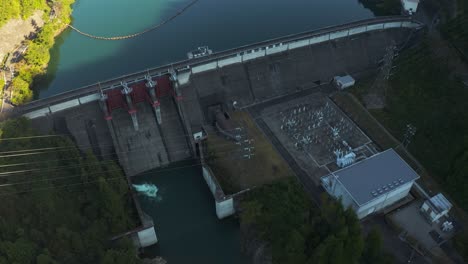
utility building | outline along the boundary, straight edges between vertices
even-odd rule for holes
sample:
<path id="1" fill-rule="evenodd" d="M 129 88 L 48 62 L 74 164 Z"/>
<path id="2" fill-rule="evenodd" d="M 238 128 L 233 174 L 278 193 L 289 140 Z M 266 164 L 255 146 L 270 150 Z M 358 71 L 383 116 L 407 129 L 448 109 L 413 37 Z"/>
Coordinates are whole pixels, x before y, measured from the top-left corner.
<path id="1" fill-rule="evenodd" d="M 345 75 L 347 76 L 338 76 L 334 77 L 333 81 L 336 86 L 341 90 L 354 86 L 355 82 L 355 80 L 349 75 Z"/>
<path id="2" fill-rule="evenodd" d="M 393 204 L 407 196 L 413 184 L 420 176 L 392 149 L 376 154 L 366 159 L 345 167 L 321 178 L 322 184 L 328 193 L 337 199 L 340 198 L 344 207 L 352 207 L 355 211 L 359 219 L 361 219 L 369 215 Z"/>
<path id="3" fill-rule="evenodd" d="M 440 193 L 425 201 L 421 207 L 421 211 L 424 216 L 429 220 L 431 224 L 435 222 L 438 223 L 440 218 L 441 218 L 448 215 L 449 210 L 452 208 L 452 204 L 447 200 L 443 194 Z"/>

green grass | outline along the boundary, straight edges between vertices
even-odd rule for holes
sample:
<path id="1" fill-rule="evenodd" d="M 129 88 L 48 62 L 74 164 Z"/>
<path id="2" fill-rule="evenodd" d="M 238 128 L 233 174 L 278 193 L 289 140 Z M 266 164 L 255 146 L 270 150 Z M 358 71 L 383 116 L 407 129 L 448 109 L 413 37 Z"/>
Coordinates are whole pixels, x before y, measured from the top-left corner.
<path id="1" fill-rule="evenodd" d="M 293 175 L 287 164 L 280 156 L 272 145 L 257 127 L 254 121 L 247 112 L 234 112 L 230 116 L 239 123 L 241 127 L 245 128 L 249 138 L 254 140 L 252 144 L 255 148 L 254 152 L 255 156 L 250 159 L 246 159 L 242 157 L 243 153 L 242 147 L 227 139 L 214 133 L 209 135 L 207 142 L 208 148 L 208 152 L 216 158 L 208 162 L 226 194 L 232 194 L 247 188 L 257 187 L 276 180 Z"/>

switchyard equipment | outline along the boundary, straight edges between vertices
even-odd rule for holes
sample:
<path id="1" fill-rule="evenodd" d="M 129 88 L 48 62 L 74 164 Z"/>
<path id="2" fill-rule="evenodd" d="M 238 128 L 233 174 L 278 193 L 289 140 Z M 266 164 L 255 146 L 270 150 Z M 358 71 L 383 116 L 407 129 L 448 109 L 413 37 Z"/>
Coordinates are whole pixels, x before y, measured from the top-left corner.
<path id="1" fill-rule="evenodd" d="M 393 149 L 376 154 L 366 159 L 341 169 L 321 178 L 322 185 L 330 195 L 337 199 L 340 198 L 342 203 L 345 208 L 351 207 L 356 213 L 360 220 L 368 215 L 381 210 L 397 202 L 407 196 L 412 186 L 419 176 Z"/>
<path id="2" fill-rule="evenodd" d="M 282 122 L 280 128 L 294 143 L 295 148 L 313 156 L 321 167 L 335 160 L 339 167 L 343 167 L 352 164 L 356 159 L 357 154 L 352 151 L 360 147 L 363 143 L 359 132 L 348 119 L 344 118 L 340 112 L 328 101 L 319 106 L 315 106 L 308 103 L 301 104 L 291 107 L 280 113 L 280 117 Z"/>

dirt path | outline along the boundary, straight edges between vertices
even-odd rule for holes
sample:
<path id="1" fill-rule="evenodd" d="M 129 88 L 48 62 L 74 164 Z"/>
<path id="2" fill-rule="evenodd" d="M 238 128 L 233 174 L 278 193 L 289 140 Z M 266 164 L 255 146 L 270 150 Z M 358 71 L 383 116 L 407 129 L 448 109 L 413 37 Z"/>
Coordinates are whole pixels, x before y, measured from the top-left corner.
<path id="1" fill-rule="evenodd" d="M 11 20 L 6 24 L 0 28 L 0 59 L 2 59 L 4 55 L 15 50 L 15 48 L 19 47 L 21 43 L 31 32 L 35 32 L 38 28 L 43 26 L 44 22 L 42 18 L 43 11 L 36 11 L 31 17 L 26 20 L 16 19 Z"/>

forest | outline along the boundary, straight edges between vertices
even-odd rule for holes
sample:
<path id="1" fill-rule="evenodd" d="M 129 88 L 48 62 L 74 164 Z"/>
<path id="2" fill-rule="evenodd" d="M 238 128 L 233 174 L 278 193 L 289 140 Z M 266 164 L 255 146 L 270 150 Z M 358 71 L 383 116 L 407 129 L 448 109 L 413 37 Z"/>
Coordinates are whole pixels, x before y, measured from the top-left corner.
<path id="1" fill-rule="evenodd" d="M 459 0 L 458 3 L 459 10 L 458 11 L 458 15 L 444 24 L 442 28 L 442 32 L 446 38 L 450 41 L 455 48 L 459 52 L 465 63 L 468 63 L 468 0 Z"/>
<path id="2" fill-rule="evenodd" d="M 17 73 L 12 82 L 13 95 L 10 101 L 16 105 L 22 104 L 30 101 L 33 97 L 33 92 L 32 88 L 35 80 L 40 76 L 44 74 L 50 60 L 50 50 L 53 46 L 55 42 L 55 36 L 63 30 L 65 25 L 70 22 L 72 10 L 71 7 L 75 0 L 56 0 L 52 1 L 46 0 L 0 0 L 0 27 L 10 19 L 17 18 L 26 18 L 32 15 L 35 10 L 41 10 L 45 11 L 44 15 L 45 23 L 36 36 L 31 39 L 26 41 L 28 48 L 23 59 L 16 66 Z M 54 12 L 55 16 L 50 16 L 51 12 Z"/>
<path id="3" fill-rule="evenodd" d="M 123 172 L 113 161 L 101 161 L 90 152 L 82 153 L 69 138 L 62 136 L 41 136 L 34 131 L 29 120 L 21 118 L 7 121 L 0 124 L 0 196 L 2 201 L 0 207 L 0 263 L 11 264 L 16 263 L 20 264 L 35 263 L 43 264 L 62 263 L 102 263 L 115 264 L 140 263 L 133 246 L 126 240 L 111 242 L 109 238 L 127 231 L 139 225 Z"/>
<path id="4" fill-rule="evenodd" d="M 448 59 L 442 55 L 434 52 L 429 39 L 425 39 L 421 44 L 400 54 L 395 63 L 396 67 L 390 81 L 391 87 L 387 92 L 387 104 L 384 110 L 373 112 L 394 135 L 403 141 L 406 124 L 412 124 L 417 130 L 408 147 L 411 152 L 422 164 L 428 171 L 431 176 L 436 179 L 444 191 L 464 210 L 468 211 L 468 171 L 468 113 L 466 105 L 468 98 L 468 91 L 458 76 L 454 75 L 450 68 Z M 458 236 L 457 243 L 462 254 L 468 259 L 468 234 Z"/>
<path id="5" fill-rule="evenodd" d="M 468 98 L 468 91 L 457 76 L 452 76 L 447 61 L 435 56 L 429 46 L 429 40 L 425 40 L 422 44 L 401 54 L 396 61 L 396 70 L 391 80 L 391 88 L 387 95 L 387 105 L 381 115 L 382 119 L 395 135 L 402 139 L 407 124 L 413 124 L 418 130 L 408 147 L 411 151 L 451 195 L 464 210 L 468 210 L 468 193 L 464 190 L 468 189 L 468 179 L 464 176 L 468 174 L 468 113 L 466 109 L 466 102 Z"/>
<path id="6" fill-rule="evenodd" d="M 246 196 L 241 204 L 240 220 L 242 226 L 255 229 L 261 239 L 268 242 L 272 256 L 273 263 L 290 264 L 351 263 L 393 263 L 393 257 L 383 251 L 381 234 L 374 228 L 367 235 L 363 235 L 359 221 L 351 208 L 344 209 L 340 203 L 323 195 L 320 209 L 313 204 L 305 192 L 295 179 L 287 179 L 255 189 Z"/>

